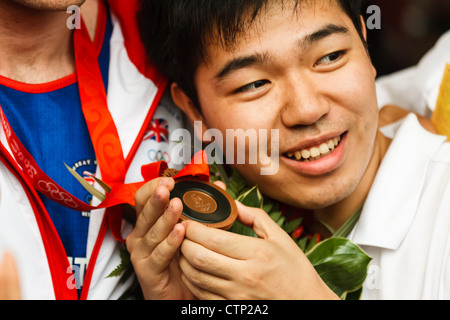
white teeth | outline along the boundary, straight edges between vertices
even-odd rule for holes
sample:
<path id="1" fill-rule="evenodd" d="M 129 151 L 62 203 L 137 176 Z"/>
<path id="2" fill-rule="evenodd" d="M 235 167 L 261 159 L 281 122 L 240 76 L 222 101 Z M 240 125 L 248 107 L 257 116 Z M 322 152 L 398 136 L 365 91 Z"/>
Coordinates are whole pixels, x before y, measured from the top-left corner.
<path id="1" fill-rule="evenodd" d="M 292 153 L 288 153 L 287 156 L 292 159 L 295 159 L 299 161 L 302 159 L 305 160 L 316 160 L 322 156 L 328 155 L 332 151 L 338 146 L 341 139 L 340 137 L 336 137 L 331 139 L 327 142 L 322 144 L 318 147 L 313 147 L 309 149 L 306 149 Z"/>
<path id="2" fill-rule="evenodd" d="M 339 137 L 336 137 L 332 139 L 335 146 L 337 146 L 339 143 L 341 139 L 340 135 Z"/>
<path id="3" fill-rule="evenodd" d="M 319 156 L 321 153 L 319 148 L 315 147 L 311 148 L 310 151 L 311 157 L 314 157 L 312 158 Z"/>
<path id="4" fill-rule="evenodd" d="M 330 140 L 328 143 L 328 146 L 329 150 L 333 151 L 335 149 L 335 145 L 333 141 Z"/>
<path id="5" fill-rule="evenodd" d="M 307 150 L 303 150 L 301 153 L 302 157 L 305 159 L 309 159 L 311 156 L 310 152 Z"/>
<path id="6" fill-rule="evenodd" d="M 321 154 L 325 154 L 329 152 L 330 150 L 328 146 L 328 144 L 324 143 L 320 145 L 319 149 Z"/>

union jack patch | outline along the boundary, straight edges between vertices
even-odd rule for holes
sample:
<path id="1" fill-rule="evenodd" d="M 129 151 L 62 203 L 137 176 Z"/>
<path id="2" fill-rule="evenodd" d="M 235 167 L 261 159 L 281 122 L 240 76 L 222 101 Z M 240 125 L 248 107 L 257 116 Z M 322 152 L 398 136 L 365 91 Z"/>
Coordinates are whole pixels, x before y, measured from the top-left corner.
<path id="1" fill-rule="evenodd" d="M 146 130 L 146 132 L 143 138 L 144 141 L 149 140 L 154 140 L 160 143 L 163 142 L 167 143 L 168 141 L 169 134 L 168 127 L 168 122 L 164 119 L 160 118 L 158 119 L 152 119 L 149 124 Z"/>

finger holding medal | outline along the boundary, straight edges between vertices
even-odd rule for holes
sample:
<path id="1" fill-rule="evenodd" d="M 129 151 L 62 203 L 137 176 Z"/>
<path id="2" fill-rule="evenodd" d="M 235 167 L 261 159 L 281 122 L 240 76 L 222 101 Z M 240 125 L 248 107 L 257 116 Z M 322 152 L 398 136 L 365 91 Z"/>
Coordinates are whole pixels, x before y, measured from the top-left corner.
<path id="1" fill-rule="evenodd" d="M 181 247 L 182 258 L 180 260 L 180 265 L 186 285 L 199 299 L 236 299 L 240 300 L 293 299 L 337 299 L 336 295 L 327 287 L 304 254 L 286 233 L 261 209 L 251 208 L 238 203 L 238 218 L 240 222 L 252 228 L 259 238 L 250 237 L 207 227 L 194 221 L 187 221 L 183 222 L 186 228 L 186 237 Z"/>
<path id="2" fill-rule="evenodd" d="M 182 210 L 182 206 L 179 199 L 170 199 L 170 193 L 174 186 L 174 182 L 172 178 L 163 177 L 152 180 L 139 189 L 135 196 L 137 217 L 136 226 L 127 238 L 126 243 L 134 268 L 146 299 L 190 299 L 195 298 L 181 280 L 181 275 L 178 265 L 179 249 L 184 237 L 184 227 L 178 223 Z"/>

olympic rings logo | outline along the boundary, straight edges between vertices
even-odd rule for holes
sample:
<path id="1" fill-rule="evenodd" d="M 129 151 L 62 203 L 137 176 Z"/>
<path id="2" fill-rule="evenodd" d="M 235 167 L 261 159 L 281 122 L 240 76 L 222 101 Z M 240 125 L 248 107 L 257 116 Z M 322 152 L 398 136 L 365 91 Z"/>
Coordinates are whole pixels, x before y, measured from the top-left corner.
<path id="1" fill-rule="evenodd" d="M 151 162 L 157 162 L 161 161 L 170 162 L 170 160 L 171 158 L 169 153 L 165 151 L 150 149 L 147 154 L 148 158 Z"/>
<path id="2" fill-rule="evenodd" d="M 5 120 L 4 115 L 3 117 L 3 113 L 1 113 L 2 123 L 4 128 L 5 134 L 8 138 L 10 138 L 12 134 L 11 129 L 9 125 Z"/>
<path id="3" fill-rule="evenodd" d="M 17 143 L 15 139 L 11 139 L 11 143 L 10 146 L 12 151 L 23 165 L 24 172 L 27 174 L 30 179 L 34 179 L 37 174 L 37 170 L 35 168 L 31 163 L 28 158 L 26 158 L 24 154 L 20 151 Z"/>
<path id="4" fill-rule="evenodd" d="M 37 185 L 41 192 L 42 192 L 48 195 L 56 201 L 62 202 L 60 201 L 62 201 L 69 207 L 74 209 L 78 207 L 77 203 L 75 202 L 71 196 L 66 193 L 62 191 L 53 183 L 47 181 L 41 180 L 37 183 Z"/>

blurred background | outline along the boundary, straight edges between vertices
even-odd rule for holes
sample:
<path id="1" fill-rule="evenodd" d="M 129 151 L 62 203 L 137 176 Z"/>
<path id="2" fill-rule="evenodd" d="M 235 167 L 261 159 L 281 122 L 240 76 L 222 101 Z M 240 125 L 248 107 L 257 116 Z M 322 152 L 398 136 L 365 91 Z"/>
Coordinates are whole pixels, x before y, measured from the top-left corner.
<path id="1" fill-rule="evenodd" d="M 450 0 L 365 0 L 365 9 L 371 5 L 376 5 L 380 8 L 381 16 L 381 29 L 368 30 L 368 42 L 371 55 L 379 76 L 397 71 L 418 63 L 421 57 L 432 47 L 442 34 L 450 29 Z M 366 14 L 366 22 L 370 15 L 372 14 Z"/>

